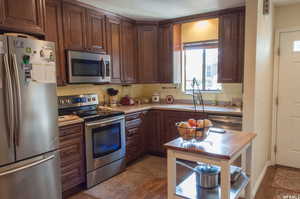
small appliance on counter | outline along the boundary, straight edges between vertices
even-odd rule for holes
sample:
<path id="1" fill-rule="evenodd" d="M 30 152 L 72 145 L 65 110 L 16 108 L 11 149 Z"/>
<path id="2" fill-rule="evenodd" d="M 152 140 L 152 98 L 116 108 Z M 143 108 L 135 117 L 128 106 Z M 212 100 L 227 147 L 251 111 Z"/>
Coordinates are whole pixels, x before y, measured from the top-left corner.
<path id="1" fill-rule="evenodd" d="M 135 103 L 134 99 L 130 97 L 128 95 L 126 96 L 121 98 L 120 103 L 122 105 L 134 105 Z"/>
<path id="2" fill-rule="evenodd" d="M 98 106 L 99 103 L 97 94 L 85 94 L 87 95 L 69 96 L 63 96 L 58 98 L 59 112 L 60 116 L 73 114 L 78 116 L 84 120 L 85 124 L 85 137 L 86 169 L 87 189 L 121 172 L 125 169 L 125 154 L 126 150 L 125 129 L 125 119 L 124 112 L 110 110 Z"/>
<path id="3" fill-rule="evenodd" d="M 153 92 L 152 98 L 152 102 L 155 103 L 160 103 L 160 94 L 156 92 L 154 94 Z"/>
<path id="4" fill-rule="evenodd" d="M 111 107 L 116 107 L 117 105 L 117 95 L 119 92 L 119 91 L 113 88 L 109 88 L 107 89 L 107 93 L 109 96 L 109 103 Z"/>

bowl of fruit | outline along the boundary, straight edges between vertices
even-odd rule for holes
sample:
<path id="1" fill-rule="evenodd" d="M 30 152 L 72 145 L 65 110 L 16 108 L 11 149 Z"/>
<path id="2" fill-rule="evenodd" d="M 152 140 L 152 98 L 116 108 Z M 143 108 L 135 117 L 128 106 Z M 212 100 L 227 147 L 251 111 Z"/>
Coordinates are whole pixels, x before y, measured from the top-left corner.
<path id="1" fill-rule="evenodd" d="M 188 141 L 190 141 L 194 139 L 197 141 L 202 141 L 206 139 L 208 135 L 208 129 L 213 126 L 211 121 L 207 119 L 200 120 L 190 119 L 187 121 L 185 121 L 176 123 L 176 126 L 180 136 L 181 136 L 183 140 Z"/>

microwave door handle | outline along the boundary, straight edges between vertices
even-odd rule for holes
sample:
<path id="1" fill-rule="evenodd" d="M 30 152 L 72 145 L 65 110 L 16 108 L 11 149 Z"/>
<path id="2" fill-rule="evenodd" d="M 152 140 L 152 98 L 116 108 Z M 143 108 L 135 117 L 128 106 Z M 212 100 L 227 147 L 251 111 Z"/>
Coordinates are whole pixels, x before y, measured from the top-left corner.
<path id="1" fill-rule="evenodd" d="M 105 77 L 105 67 L 103 59 L 101 59 L 100 62 L 100 75 L 102 78 Z"/>
<path id="2" fill-rule="evenodd" d="M 110 75 L 110 63 L 108 62 L 105 63 L 106 71 L 106 77 L 109 77 Z"/>

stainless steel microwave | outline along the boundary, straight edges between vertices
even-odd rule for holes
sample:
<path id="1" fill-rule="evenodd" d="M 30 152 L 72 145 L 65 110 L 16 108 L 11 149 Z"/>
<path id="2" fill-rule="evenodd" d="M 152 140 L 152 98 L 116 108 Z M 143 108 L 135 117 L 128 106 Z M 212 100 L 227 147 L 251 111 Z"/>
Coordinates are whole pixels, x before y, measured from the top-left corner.
<path id="1" fill-rule="evenodd" d="M 110 76 L 111 68 L 111 63 L 110 56 L 101 54 L 87 52 L 73 51 L 68 51 L 68 79 L 69 83 L 109 83 L 111 80 L 111 74 Z"/>

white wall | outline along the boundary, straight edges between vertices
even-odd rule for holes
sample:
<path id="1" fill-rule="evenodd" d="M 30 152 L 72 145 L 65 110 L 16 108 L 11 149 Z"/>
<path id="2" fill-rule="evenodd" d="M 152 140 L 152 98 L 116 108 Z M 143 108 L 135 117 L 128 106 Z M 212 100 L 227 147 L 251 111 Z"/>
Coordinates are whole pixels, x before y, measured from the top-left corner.
<path id="1" fill-rule="evenodd" d="M 243 121 L 244 123 L 243 127 L 244 131 L 256 132 L 257 136 L 254 142 L 253 151 L 253 161 L 252 170 L 253 178 L 252 185 L 255 191 L 256 191 L 262 176 L 261 176 L 270 158 L 271 126 L 272 128 L 272 93 L 273 71 L 273 39 L 274 32 L 273 21 L 274 11 L 273 6 L 269 15 L 262 15 L 262 8 L 263 0 L 246 0 L 246 34 L 245 65 L 244 108 L 244 117 Z"/>
<path id="2" fill-rule="evenodd" d="M 275 16 L 275 28 L 278 29 L 285 29 L 289 28 L 300 27 L 300 3 L 296 3 L 298 4 L 293 4 L 281 6 L 276 7 Z"/>

